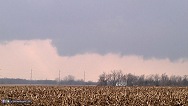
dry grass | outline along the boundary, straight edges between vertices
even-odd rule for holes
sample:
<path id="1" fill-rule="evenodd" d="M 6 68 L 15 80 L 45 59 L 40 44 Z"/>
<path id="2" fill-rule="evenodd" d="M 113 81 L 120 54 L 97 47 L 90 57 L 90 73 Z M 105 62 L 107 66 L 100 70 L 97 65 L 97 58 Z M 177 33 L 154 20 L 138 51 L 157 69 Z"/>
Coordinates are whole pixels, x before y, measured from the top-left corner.
<path id="1" fill-rule="evenodd" d="M 18 100 L 29 100 L 33 101 L 32 106 L 79 106 L 98 105 L 96 106 L 103 105 L 101 106 L 108 105 L 116 105 L 120 106 L 124 105 L 141 106 L 188 106 L 188 87 L 109 87 L 81 86 L 48 86 L 0 86 L 0 99 L 10 98 Z M 19 105 L 17 104 L 8 104 L 11 105 Z"/>

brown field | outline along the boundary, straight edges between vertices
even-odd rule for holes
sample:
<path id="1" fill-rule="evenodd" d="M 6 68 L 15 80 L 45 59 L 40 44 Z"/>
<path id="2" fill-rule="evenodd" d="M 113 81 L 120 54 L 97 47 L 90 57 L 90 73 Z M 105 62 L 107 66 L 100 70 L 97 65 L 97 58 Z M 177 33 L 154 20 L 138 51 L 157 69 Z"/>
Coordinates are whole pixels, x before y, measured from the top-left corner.
<path id="1" fill-rule="evenodd" d="M 31 100 L 32 102 L 31 106 L 82 106 L 95 105 L 99 106 L 110 105 L 121 106 L 126 105 L 136 106 L 134 105 L 141 106 L 188 106 L 188 87 L 107 87 L 87 86 L 0 86 L 0 98 L 1 100 L 9 98 L 16 100 Z M 9 106 L 26 105 L 24 104 L 2 104 L 1 102 L 1 105 Z"/>

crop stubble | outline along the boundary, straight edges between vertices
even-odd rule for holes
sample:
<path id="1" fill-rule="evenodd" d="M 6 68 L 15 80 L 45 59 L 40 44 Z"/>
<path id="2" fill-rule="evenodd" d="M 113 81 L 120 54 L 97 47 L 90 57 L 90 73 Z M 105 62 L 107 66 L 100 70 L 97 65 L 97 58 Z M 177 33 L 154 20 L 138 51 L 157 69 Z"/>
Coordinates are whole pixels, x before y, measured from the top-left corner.
<path id="1" fill-rule="evenodd" d="M 97 86 L 0 86 L 0 100 L 4 99 L 9 98 L 17 100 L 31 100 L 32 102 L 31 106 L 72 106 L 97 105 L 116 105 L 120 106 L 127 105 L 152 106 L 175 106 L 173 105 L 180 106 L 188 106 L 188 87 L 127 87 Z M 7 104 L 10 105 L 16 105 L 14 104 Z"/>

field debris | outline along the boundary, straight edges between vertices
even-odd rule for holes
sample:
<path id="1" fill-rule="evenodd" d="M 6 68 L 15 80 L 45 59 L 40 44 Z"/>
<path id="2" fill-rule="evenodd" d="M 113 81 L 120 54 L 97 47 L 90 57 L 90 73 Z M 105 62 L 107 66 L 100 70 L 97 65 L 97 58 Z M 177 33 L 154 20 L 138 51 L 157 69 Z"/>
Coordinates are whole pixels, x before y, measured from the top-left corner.
<path id="1" fill-rule="evenodd" d="M 114 105 L 125 106 L 129 105 L 134 106 L 132 105 L 147 106 L 188 106 L 188 87 L 124 87 L 102 86 L 0 86 L 0 99 L 3 100 L 9 98 L 13 99 L 14 100 L 23 100 L 32 101 L 32 102 L 31 106 L 79 106 L 98 105 L 102 106 L 109 105 Z M 12 104 L 3 104 L 9 106 Z M 24 105 L 26 104 L 21 104 Z"/>

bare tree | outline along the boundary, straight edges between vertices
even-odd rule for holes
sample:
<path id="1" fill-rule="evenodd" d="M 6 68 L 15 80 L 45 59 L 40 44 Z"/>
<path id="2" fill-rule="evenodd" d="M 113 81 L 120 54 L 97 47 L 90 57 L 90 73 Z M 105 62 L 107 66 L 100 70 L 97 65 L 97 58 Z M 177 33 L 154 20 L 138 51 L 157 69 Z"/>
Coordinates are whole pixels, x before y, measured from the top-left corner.
<path id="1" fill-rule="evenodd" d="M 104 74 L 99 75 L 98 85 L 102 86 L 106 86 L 107 84 L 107 76 L 105 72 L 102 73 Z"/>
<path id="2" fill-rule="evenodd" d="M 160 82 L 162 86 L 167 85 L 169 80 L 169 77 L 165 74 L 167 73 L 165 73 L 161 75 L 161 81 Z"/>
<path id="3" fill-rule="evenodd" d="M 64 77 L 64 81 L 74 81 L 75 79 L 75 77 L 71 75 L 67 75 L 69 76 Z"/>
<path id="4" fill-rule="evenodd" d="M 110 85 L 114 86 L 118 85 L 118 86 L 126 83 L 127 86 L 138 86 L 136 85 L 145 86 L 176 86 L 188 86 L 188 75 L 180 76 L 173 75 L 169 77 L 166 73 L 165 73 L 161 75 L 156 74 L 152 74 L 147 76 L 144 75 L 138 76 L 131 74 L 132 73 L 126 74 L 124 75 L 121 70 L 114 70 L 109 74 L 104 73 L 99 76 L 99 84 L 104 85 Z"/>

